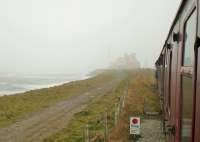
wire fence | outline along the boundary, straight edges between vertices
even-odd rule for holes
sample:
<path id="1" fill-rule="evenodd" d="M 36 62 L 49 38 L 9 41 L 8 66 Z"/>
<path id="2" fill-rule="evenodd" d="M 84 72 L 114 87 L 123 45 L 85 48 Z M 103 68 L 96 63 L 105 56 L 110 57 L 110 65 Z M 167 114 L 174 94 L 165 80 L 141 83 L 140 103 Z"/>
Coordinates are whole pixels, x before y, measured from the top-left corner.
<path id="1" fill-rule="evenodd" d="M 86 142 L 109 142 L 110 140 L 110 134 L 113 128 L 117 126 L 120 113 L 122 112 L 125 105 L 125 100 L 127 92 L 128 91 L 125 91 L 123 96 L 119 97 L 114 105 L 114 109 L 108 108 L 107 111 L 106 111 L 94 120 L 89 122 L 86 124 L 85 125 L 83 129 L 83 141 Z M 111 110 L 113 111 L 110 111 Z"/>

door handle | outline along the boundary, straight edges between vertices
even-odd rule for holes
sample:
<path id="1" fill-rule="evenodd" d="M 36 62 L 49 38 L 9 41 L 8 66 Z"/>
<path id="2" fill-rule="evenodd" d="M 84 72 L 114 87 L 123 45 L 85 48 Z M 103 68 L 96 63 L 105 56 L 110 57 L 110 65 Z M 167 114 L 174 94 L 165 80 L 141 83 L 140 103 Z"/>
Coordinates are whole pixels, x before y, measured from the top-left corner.
<path id="1" fill-rule="evenodd" d="M 197 36 L 196 39 L 195 44 L 195 48 L 196 48 L 200 47 L 200 37 Z"/>
<path id="2" fill-rule="evenodd" d="M 171 134 L 175 135 L 176 131 L 176 129 L 174 125 L 167 125 L 166 127 L 167 131 L 166 132 L 167 134 Z"/>

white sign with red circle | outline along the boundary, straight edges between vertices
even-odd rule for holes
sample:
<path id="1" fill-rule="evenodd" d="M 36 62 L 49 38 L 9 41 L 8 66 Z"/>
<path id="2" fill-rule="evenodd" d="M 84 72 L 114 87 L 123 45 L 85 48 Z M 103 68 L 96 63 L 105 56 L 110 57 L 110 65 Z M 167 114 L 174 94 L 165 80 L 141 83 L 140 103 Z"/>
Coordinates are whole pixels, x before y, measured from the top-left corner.
<path id="1" fill-rule="evenodd" d="M 138 117 L 131 117 L 130 120 L 130 134 L 140 135 L 140 124 L 141 126 L 140 122 L 140 118 Z"/>

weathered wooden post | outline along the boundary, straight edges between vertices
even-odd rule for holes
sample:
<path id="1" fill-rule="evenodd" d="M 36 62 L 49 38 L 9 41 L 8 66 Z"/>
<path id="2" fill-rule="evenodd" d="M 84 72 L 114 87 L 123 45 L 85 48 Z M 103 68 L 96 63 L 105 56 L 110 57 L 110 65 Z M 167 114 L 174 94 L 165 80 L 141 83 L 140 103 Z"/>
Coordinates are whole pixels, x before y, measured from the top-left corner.
<path id="1" fill-rule="evenodd" d="M 89 138 L 89 125 L 87 123 L 86 127 L 85 136 L 85 142 L 89 142 L 90 141 Z"/>
<path id="2" fill-rule="evenodd" d="M 108 119 L 107 111 L 104 116 L 105 118 L 104 117 L 105 125 L 105 137 L 104 141 L 107 142 L 108 138 L 108 121 L 107 117 Z"/>

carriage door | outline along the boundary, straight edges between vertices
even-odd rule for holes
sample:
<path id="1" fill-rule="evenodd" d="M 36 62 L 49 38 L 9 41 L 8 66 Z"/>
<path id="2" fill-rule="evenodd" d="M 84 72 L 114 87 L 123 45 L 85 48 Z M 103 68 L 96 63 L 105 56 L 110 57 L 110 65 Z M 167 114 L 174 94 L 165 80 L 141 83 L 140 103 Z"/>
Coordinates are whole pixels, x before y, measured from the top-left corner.
<path id="1" fill-rule="evenodd" d="M 172 50 L 171 55 L 170 55 L 172 59 L 171 66 L 171 72 L 170 91 L 169 97 L 170 115 L 170 122 L 168 126 L 169 135 L 170 139 L 170 142 L 175 142 L 177 124 L 176 123 L 177 112 L 176 111 L 176 103 L 177 97 L 176 93 L 177 89 L 177 81 L 178 59 L 179 41 L 179 33 L 180 27 L 179 22 L 178 20 L 174 28 L 172 35 Z"/>
<path id="2" fill-rule="evenodd" d="M 173 98 L 171 98 L 172 96 L 172 91 L 171 91 L 173 87 L 172 86 L 172 80 L 173 82 L 172 75 L 172 56 L 173 58 L 172 54 L 173 56 L 172 48 L 171 44 L 167 46 L 170 46 L 168 50 L 168 70 L 167 79 L 167 83 L 166 87 L 168 91 L 167 90 L 166 99 L 166 103 L 167 101 L 166 106 L 167 106 L 166 109 L 167 107 L 166 112 L 167 116 L 166 119 L 167 117 L 166 130 L 167 138 L 167 142 L 173 142 L 172 139 L 172 134 L 171 130 L 173 125 L 173 119 L 172 121 L 173 114 L 172 110 L 173 111 L 171 99 Z"/>
<path id="3" fill-rule="evenodd" d="M 195 56 L 196 54 L 196 67 L 197 65 L 196 70 L 197 68 L 196 76 L 196 80 L 197 78 L 196 83 L 196 104 L 195 115 L 196 113 L 195 117 L 196 115 L 195 120 L 195 142 L 200 142 L 200 24 L 199 20 L 200 20 L 198 16 L 198 25 L 196 43 L 195 49 L 196 53 Z M 199 1 L 199 3 L 198 6 L 199 4 L 198 9 L 199 9 L 200 3 Z M 197 11 L 199 12 L 200 12 L 200 11 Z"/>
<path id="4" fill-rule="evenodd" d="M 180 90 L 180 142 L 193 142 L 193 138 L 194 120 L 194 116 L 195 96 L 195 86 L 194 88 L 195 80 L 195 54 L 194 50 L 196 37 L 196 30 L 197 16 L 197 12 L 196 8 L 193 8 L 187 16 L 184 23 L 183 38 L 182 59 L 181 69 Z"/>
<path id="5" fill-rule="evenodd" d="M 179 42 L 178 37 L 179 29 L 179 22 L 178 20 L 174 28 L 173 33 L 171 36 L 170 45 L 168 48 L 169 48 L 169 56 L 168 54 L 169 60 L 169 84 L 168 91 L 169 89 L 168 96 L 168 100 L 167 98 L 168 106 L 168 121 L 166 127 L 167 137 L 167 141 L 169 142 L 173 142 L 175 141 L 176 131 L 176 119 L 177 115 L 176 110 L 176 98 L 177 74 L 178 52 Z"/>

